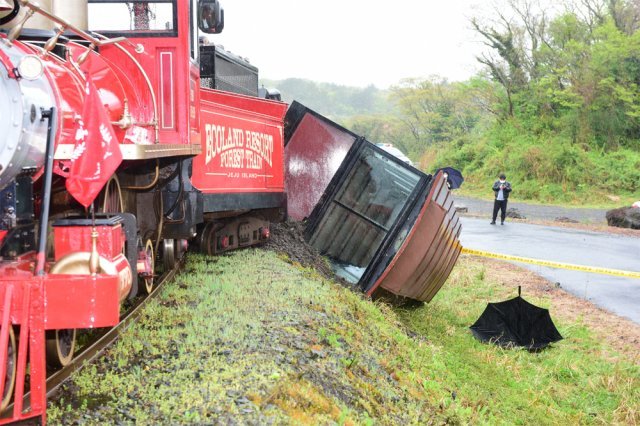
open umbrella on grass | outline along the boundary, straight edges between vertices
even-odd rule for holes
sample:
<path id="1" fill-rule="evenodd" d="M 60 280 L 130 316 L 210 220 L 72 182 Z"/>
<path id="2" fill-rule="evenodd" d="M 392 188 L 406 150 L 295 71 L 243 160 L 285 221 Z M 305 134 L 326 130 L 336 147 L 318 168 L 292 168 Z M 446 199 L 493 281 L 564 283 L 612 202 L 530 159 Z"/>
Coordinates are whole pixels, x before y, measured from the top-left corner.
<path id="1" fill-rule="evenodd" d="M 551 318 L 548 310 L 534 305 L 521 298 L 519 286 L 517 297 L 503 302 L 488 304 L 484 312 L 470 328 L 474 336 L 483 342 L 489 342 L 505 347 L 521 346 L 531 351 L 541 350 L 549 345 L 562 339 Z"/>
<path id="2" fill-rule="evenodd" d="M 447 180 L 449 184 L 449 189 L 456 189 L 460 187 L 464 181 L 464 179 L 460 171 L 454 168 L 450 167 L 445 167 L 436 170 L 434 174 L 435 176 L 440 170 L 447 174 Z"/>

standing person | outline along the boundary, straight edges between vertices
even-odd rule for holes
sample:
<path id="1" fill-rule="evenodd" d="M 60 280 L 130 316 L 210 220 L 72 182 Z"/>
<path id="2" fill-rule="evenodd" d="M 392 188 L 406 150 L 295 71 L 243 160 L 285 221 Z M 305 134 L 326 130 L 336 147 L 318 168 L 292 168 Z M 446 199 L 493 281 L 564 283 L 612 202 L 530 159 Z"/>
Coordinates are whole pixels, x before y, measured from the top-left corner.
<path id="1" fill-rule="evenodd" d="M 498 211 L 501 210 L 501 225 L 504 225 L 505 217 L 506 217 L 507 201 L 510 193 L 512 189 L 510 183 L 506 179 L 505 174 L 500 174 L 499 179 L 495 181 L 492 188 L 495 194 L 495 198 L 492 219 L 491 225 L 495 225 Z"/>

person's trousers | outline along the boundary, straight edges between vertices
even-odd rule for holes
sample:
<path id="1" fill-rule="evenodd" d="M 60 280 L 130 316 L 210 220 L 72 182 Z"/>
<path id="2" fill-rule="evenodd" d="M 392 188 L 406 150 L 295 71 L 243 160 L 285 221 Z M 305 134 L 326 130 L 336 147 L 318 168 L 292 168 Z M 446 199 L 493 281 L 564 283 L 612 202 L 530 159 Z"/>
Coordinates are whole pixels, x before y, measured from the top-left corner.
<path id="1" fill-rule="evenodd" d="M 495 222 L 497 217 L 498 211 L 501 210 L 501 222 L 505 221 L 507 205 L 507 200 L 497 200 L 497 199 L 494 201 L 494 205 L 492 218 L 492 222 Z"/>

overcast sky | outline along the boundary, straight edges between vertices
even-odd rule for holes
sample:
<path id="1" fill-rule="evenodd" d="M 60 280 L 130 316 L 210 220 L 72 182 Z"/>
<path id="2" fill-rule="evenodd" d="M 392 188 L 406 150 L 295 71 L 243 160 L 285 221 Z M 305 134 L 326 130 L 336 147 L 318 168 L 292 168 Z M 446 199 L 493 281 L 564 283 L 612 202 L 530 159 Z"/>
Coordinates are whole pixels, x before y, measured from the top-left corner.
<path id="1" fill-rule="evenodd" d="M 215 43 L 224 45 L 225 49 L 247 58 L 260 69 L 261 78 L 280 79 L 292 77 L 357 86 L 375 85 L 379 88 L 385 88 L 405 77 L 426 77 L 433 74 L 444 76 L 451 81 L 465 80 L 481 68 L 474 57 L 483 47 L 470 29 L 469 18 L 478 13 L 483 2 L 478 0 L 324 0 L 320 1 L 298 0 L 221 0 L 225 13 L 225 28 L 222 34 L 212 37 Z"/>

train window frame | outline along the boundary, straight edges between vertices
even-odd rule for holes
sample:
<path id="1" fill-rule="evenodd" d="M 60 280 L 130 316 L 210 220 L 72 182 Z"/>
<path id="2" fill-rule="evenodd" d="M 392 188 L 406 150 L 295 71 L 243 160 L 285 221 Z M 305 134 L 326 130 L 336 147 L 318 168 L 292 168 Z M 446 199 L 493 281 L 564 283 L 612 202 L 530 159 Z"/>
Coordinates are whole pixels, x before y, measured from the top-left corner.
<path id="1" fill-rule="evenodd" d="M 324 255 L 328 256 L 333 269 L 342 278 L 366 291 L 372 285 L 372 279 L 379 277 L 381 264 L 383 270 L 399 248 L 398 241 L 403 242 L 415 221 L 415 209 L 428 191 L 432 181 L 432 176 L 425 174 L 361 137 L 356 140 L 316 206 L 308 218 L 304 239 Z M 406 195 L 403 202 L 393 214 L 393 219 L 386 223 L 378 223 L 372 216 L 341 201 L 345 190 L 351 183 L 363 158 L 371 153 L 391 165 L 403 170 L 417 178 L 412 184 L 412 188 Z M 345 221 L 348 216 L 360 218 L 365 226 L 356 225 L 361 228 L 379 229 L 382 239 L 374 235 L 375 243 L 366 254 L 367 262 L 350 263 L 343 258 L 334 257 L 324 248 L 329 247 L 323 239 L 326 232 L 321 228 L 329 226 L 332 217 L 341 211 Z M 357 268 L 358 272 L 349 272 L 350 267 Z M 356 229 L 355 220 L 350 225 L 352 229 Z"/>
<path id="2" fill-rule="evenodd" d="M 124 29 L 118 30 L 106 30 L 90 26 L 90 31 L 94 31 L 101 34 L 113 37 L 114 36 L 125 36 L 131 38 L 144 38 L 167 37 L 178 37 L 178 19 L 177 0 L 132 0 L 128 1 L 120 0 L 88 0 L 88 18 L 90 15 L 90 9 L 92 4 L 116 4 L 139 3 L 168 4 L 172 4 L 172 28 L 169 30 L 128 30 Z"/>
<path id="3" fill-rule="evenodd" d="M 198 16 L 198 0 L 191 0 L 189 3 L 189 20 L 190 26 L 189 30 L 190 50 L 190 55 L 191 61 L 194 65 L 199 66 L 200 62 L 200 43 L 199 38 L 200 36 L 197 23 Z"/>

